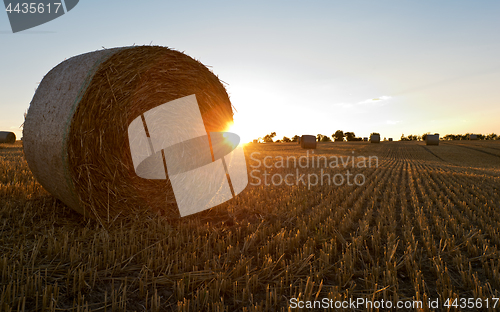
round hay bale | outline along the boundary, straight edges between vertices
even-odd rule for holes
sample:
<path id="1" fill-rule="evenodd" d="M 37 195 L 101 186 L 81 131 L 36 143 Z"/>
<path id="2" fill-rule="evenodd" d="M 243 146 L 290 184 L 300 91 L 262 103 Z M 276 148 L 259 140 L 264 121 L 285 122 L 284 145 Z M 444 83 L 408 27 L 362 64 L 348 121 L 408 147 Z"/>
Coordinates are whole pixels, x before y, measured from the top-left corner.
<path id="1" fill-rule="evenodd" d="M 426 145 L 439 145 L 439 134 L 430 135 L 430 134 L 426 136 Z"/>
<path id="2" fill-rule="evenodd" d="M 146 112 L 165 103 L 195 94 L 206 132 L 222 132 L 233 119 L 232 107 L 227 92 L 217 77 L 201 63 L 182 53 L 168 48 L 155 46 L 144 46 L 101 50 L 72 57 L 54 68 L 43 78 L 30 104 L 24 127 L 24 150 L 30 169 L 44 188 L 77 212 L 98 219 L 101 223 L 109 221 L 120 215 L 154 212 L 172 218 L 180 217 L 170 180 L 145 179 L 138 176 L 134 169 L 127 129 L 130 124 Z"/>
<path id="3" fill-rule="evenodd" d="M 306 149 L 316 149 L 317 145 L 316 136 L 312 135 L 302 135 L 300 140 L 301 148 Z"/>
<path id="4" fill-rule="evenodd" d="M 0 131 L 0 143 L 14 144 L 16 140 L 16 135 L 12 132 Z"/>
<path id="5" fill-rule="evenodd" d="M 372 134 L 370 137 L 370 142 L 373 143 L 380 143 L 380 135 Z"/>

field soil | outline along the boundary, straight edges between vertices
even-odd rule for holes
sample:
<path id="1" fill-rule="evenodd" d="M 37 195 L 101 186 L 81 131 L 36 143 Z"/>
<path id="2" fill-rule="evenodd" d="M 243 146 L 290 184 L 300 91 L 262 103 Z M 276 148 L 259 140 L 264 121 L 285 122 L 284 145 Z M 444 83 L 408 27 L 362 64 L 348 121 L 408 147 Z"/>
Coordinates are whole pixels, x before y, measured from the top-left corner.
<path id="1" fill-rule="evenodd" d="M 185 218 L 169 220 L 159 216 L 117 218 L 104 226 L 93 220 L 85 219 L 50 194 L 34 179 L 24 158 L 21 143 L 0 145 L 0 311 L 286 311 L 304 306 L 305 310 L 322 309 L 357 311 L 500 311 L 500 277 L 500 141 L 441 141 L 439 146 L 427 146 L 422 142 L 335 142 L 319 143 L 316 150 L 303 150 L 295 143 L 249 144 L 245 145 L 250 185 L 239 195 L 230 201 L 212 209 Z M 353 301 L 365 303 L 360 305 L 344 305 Z M 405 304 L 404 308 L 396 309 L 398 302 Z"/>

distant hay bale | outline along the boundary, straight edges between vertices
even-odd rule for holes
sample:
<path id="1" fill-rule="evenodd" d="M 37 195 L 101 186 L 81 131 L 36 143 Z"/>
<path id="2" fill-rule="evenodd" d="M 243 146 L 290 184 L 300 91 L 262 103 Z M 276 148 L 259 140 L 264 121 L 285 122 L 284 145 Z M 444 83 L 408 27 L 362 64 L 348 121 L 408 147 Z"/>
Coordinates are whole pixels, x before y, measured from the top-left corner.
<path id="1" fill-rule="evenodd" d="M 96 51 L 73 57 L 56 66 L 43 78 L 32 100 L 24 125 L 24 151 L 30 168 L 36 178 L 45 189 L 76 211 L 101 221 L 110 220 L 120 215 L 129 215 L 154 212 L 169 217 L 180 217 L 170 180 L 143 179 L 135 173 L 127 131 L 129 124 L 148 110 L 176 99 L 195 94 L 206 130 L 210 132 L 224 131 L 228 122 L 233 120 L 232 108 L 227 92 L 217 77 L 201 63 L 182 53 L 168 48 L 155 46 L 137 46 Z"/>
<path id="2" fill-rule="evenodd" d="M 302 135 L 300 142 L 301 146 L 301 148 L 306 149 L 316 149 L 317 145 L 316 136 L 312 135 Z"/>
<path id="3" fill-rule="evenodd" d="M 439 134 L 430 135 L 430 134 L 426 136 L 426 145 L 439 145 Z"/>
<path id="4" fill-rule="evenodd" d="M 373 143 L 380 143 L 380 135 L 376 135 L 374 134 L 370 136 L 370 142 Z"/>
<path id="5" fill-rule="evenodd" d="M 478 139 L 477 135 L 473 134 L 472 133 L 469 137 L 469 140 L 478 140 Z"/>
<path id="6" fill-rule="evenodd" d="M 16 136 L 13 132 L 1 131 L 0 132 L 0 143 L 14 144 L 16 140 Z"/>

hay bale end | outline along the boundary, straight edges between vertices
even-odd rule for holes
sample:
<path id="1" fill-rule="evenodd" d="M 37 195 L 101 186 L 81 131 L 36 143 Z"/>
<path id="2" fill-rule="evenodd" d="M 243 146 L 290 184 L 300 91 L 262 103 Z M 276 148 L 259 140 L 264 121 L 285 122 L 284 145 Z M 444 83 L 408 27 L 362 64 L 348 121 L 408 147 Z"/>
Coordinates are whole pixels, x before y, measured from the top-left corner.
<path id="1" fill-rule="evenodd" d="M 16 140 L 16 135 L 12 132 L 4 131 L 0 131 L 0 143 L 14 144 Z"/>
<path id="2" fill-rule="evenodd" d="M 428 134 L 426 137 L 426 145 L 439 145 L 439 134 L 436 134 L 432 135 Z"/>
<path id="3" fill-rule="evenodd" d="M 370 137 L 370 142 L 373 143 L 380 143 L 380 134 L 372 134 Z"/>
<path id="4" fill-rule="evenodd" d="M 306 149 L 316 149 L 317 145 L 316 136 L 312 135 L 302 135 L 300 140 L 301 148 Z"/>

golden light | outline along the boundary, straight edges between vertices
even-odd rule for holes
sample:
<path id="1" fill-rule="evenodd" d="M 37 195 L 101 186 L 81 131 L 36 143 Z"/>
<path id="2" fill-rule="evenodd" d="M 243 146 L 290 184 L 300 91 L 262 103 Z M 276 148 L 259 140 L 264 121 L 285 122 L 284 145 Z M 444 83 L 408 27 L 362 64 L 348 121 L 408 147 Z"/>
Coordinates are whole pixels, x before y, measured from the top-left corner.
<path id="1" fill-rule="evenodd" d="M 228 122 L 226 125 L 226 126 L 223 131 L 224 132 L 233 132 L 234 134 L 234 129 L 236 128 L 234 122 Z"/>
<path id="2" fill-rule="evenodd" d="M 226 140 L 231 141 L 231 143 L 235 148 L 238 144 L 242 144 L 242 145 L 246 144 L 244 134 L 245 136 L 243 129 L 233 122 L 231 122 L 227 124 L 225 130 L 224 128 L 224 132 L 234 133 L 234 134 L 238 135 L 239 139 L 233 135 L 227 134 L 229 133 L 224 133 L 223 136 Z"/>

